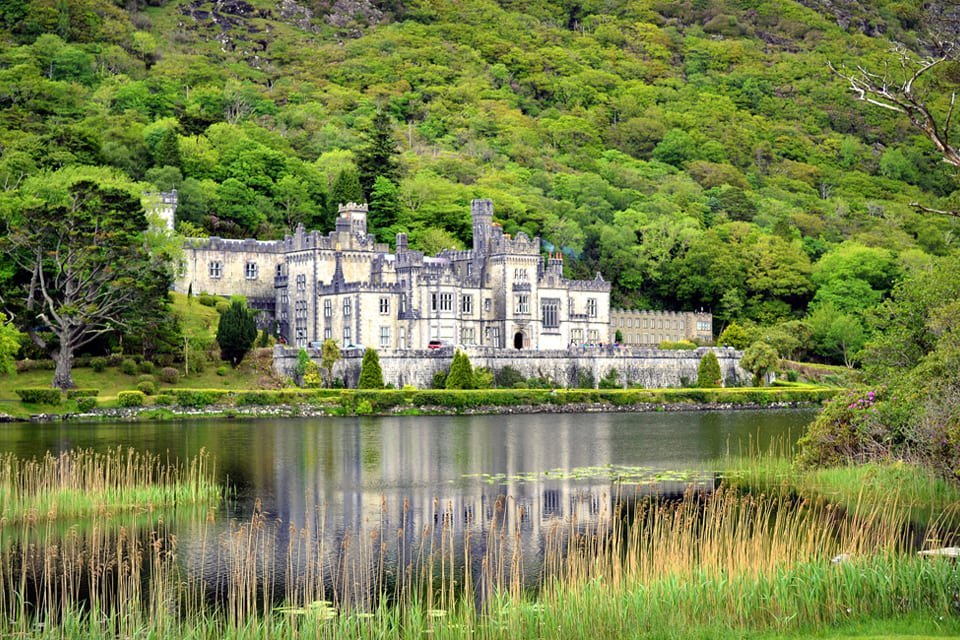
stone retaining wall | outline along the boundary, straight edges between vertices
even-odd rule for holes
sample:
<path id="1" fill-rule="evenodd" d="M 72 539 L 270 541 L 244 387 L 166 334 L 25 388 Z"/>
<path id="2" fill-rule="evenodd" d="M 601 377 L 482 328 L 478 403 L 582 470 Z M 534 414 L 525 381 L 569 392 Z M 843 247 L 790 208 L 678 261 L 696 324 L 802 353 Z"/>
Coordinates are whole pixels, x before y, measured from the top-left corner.
<path id="1" fill-rule="evenodd" d="M 541 377 L 549 378 L 559 387 L 577 387 L 583 380 L 592 379 L 594 386 L 613 369 L 617 370 L 621 386 L 635 385 L 650 388 L 680 387 L 686 382 L 695 383 L 700 359 L 710 350 L 716 352 L 726 386 L 737 386 L 750 382 L 751 376 L 739 366 L 742 352 L 731 349 L 704 347 L 692 350 L 628 349 L 612 347 L 597 348 L 579 348 L 555 351 L 538 351 L 473 348 L 465 349 L 474 367 L 486 367 L 495 372 L 507 366 L 514 367 L 524 378 Z M 400 387 L 410 385 L 420 388 L 430 388 L 435 372 L 449 370 L 453 355 L 452 347 L 438 350 L 410 350 L 400 351 L 384 350 L 378 352 L 385 382 Z M 334 377 L 342 378 L 348 387 L 355 387 L 359 378 L 363 351 L 359 349 L 345 353 L 334 369 Z M 295 371 L 298 349 L 279 345 L 274 350 L 274 368 L 279 374 L 292 376 Z M 319 353 L 311 349 L 311 355 L 319 363 Z"/>

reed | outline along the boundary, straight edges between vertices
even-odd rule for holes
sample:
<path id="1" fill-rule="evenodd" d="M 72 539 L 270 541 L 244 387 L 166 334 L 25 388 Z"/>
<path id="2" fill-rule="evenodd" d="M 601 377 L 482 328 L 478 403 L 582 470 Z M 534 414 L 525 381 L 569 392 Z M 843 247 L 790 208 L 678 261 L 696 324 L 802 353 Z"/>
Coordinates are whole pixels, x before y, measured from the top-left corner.
<path id="1" fill-rule="evenodd" d="M 48 453 L 40 459 L 21 459 L 10 453 L 0 456 L 0 517 L 8 521 L 71 519 L 109 512 L 150 510 L 177 505 L 216 504 L 222 493 L 215 479 L 215 468 L 210 456 L 204 451 L 188 462 L 182 464 L 164 460 L 158 455 L 119 448 L 102 453 L 89 450 L 66 451 L 57 455 Z"/>
<path id="2" fill-rule="evenodd" d="M 223 523 L 210 514 L 185 524 L 177 535 L 159 518 L 150 523 L 116 527 L 116 515 L 97 516 L 89 530 L 58 533 L 50 522 L 25 520 L 15 523 L 0 521 L 0 535 L 32 542 L 0 545 L 0 634 L 24 637 L 343 638 L 504 638 L 739 637 L 747 633 L 790 634 L 828 629 L 835 625 L 912 616 L 958 632 L 960 576 L 952 560 L 919 558 L 914 552 L 918 541 L 895 500 L 846 510 L 826 500 L 775 492 L 753 495 L 724 487 L 712 492 L 691 488 L 681 497 L 664 501 L 620 488 L 610 507 L 588 517 L 576 514 L 531 530 L 523 506 L 504 496 L 481 518 L 454 515 L 452 507 L 437 501 L 415 537 L 406 533 L 413 525 L 406 508 L 395 529 L 376 521 L 360 532 L 330 532 L 321 510 L 307 515 L 301 527 L 271 519 L 259 507 L 248 521 Z M 543 562 L 531 575 L 530 553 L 539 553 Z M 843 563 L 830 560 L 845 553 Z"/>

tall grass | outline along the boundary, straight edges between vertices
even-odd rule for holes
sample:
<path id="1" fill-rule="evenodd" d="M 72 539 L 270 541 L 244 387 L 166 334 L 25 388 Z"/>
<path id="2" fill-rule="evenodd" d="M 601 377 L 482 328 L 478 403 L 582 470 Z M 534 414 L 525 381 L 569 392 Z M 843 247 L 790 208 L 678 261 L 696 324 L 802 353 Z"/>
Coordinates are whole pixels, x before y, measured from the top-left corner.
<path id="1" fill-rule="evenodd" d="M 850 621 L 893 618 L 905 614 L 939 619 L 956 629 L 960 577 L 952 561 L 920 559 L 913 553 L 914 535 L 902 512 L 887 503 L 850 512 L 826 501 L 775 493 L 751 496 L 723 487 L 711 493 L 692 489 L 674 500 L 623 495 L 595 517 L 571 517 L 543 524 L 543 534 L 532 541 L 523 506 L 502 497 L 482 519 L 456 514 L 440 503 L 415 537 L 408 536 L 407 509 L 396 529 L 375 521 L 364 531 L 331 531 L 319 512 L 299 528 L 270 518 L 258 509 L 248 521 L 224 526 L 211 517 L 192 522 L 193 531 L 179 539 L 161 525 L 136 531 L 102 527 L 86 533 L 48 534 L 37 522 L 0 523 L 0 537 L 10 528 L 36 533 L 33 544 L 0 545 L 0 633 L 23 636 L 275 638 L 279 637 L 522 638 L 708 637 L 756 632 L 782 633 L 819 629 Z M 527 554 L 535 548 L 544 562 L 531 576 Z M 844 563 L 830 560 L 845 553 Z"/>
<path id="2" fill-rule="evenodd" d="M 187 463 L 171 463 L 156 455 L 118 448 L 104 453 L 98 453 L 91 450 L 66 451 L 58 455 L 46 454 L 43 458 L 21 459 L 10 453 L 0 456 L 0 517 L 8 522 L 78 518 L 106 512 L 148 510 L 176 505 L 216 503 L 222 493 L 215 480 L 215 469 L 210 456 L 203 451 Z"/>

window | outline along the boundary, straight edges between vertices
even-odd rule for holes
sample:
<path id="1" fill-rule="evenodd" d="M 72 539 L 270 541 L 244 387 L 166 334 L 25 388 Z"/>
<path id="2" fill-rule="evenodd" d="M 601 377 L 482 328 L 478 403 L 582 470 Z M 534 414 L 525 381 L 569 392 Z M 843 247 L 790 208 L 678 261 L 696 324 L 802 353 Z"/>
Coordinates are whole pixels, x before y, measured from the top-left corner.
<path id="1" fill-rule="evenodd" d="M 301 274 L 296 276 L 296 287 L 298 291 L 306 291 L 306 275 Z"/>
<path id="2" fill-rule="evenodd" d="M 633 319 L 627 319 L 627 328 L 633 328 Z"/>
<path id="3" fill-rule="evenodd" d="M 542 325 L 546 329 L 559 327 L 559 313 L 560 299 L 544 299 L 541 304 Z"/>
<path id="4" fill-rule="evenodd" d="M 343 316 L 346 318 L 352 316 L 352 302 L 350 298 L 344 298 L 343 303 Z"/>
<path id="5" fill-rule="evenodd" d="M 323 314 L 324 318 L 328 319 L 332 318 L 332 301 L 328 299 L 324 301 L 323 310 L 324 308 Z"/>
<path id="6" fill-rule="evenodd" d="M 352 344 L 351 337 L 351 328 L 349 325 L 345 325 L 343 329 L 343 344 L 345 347 Z"/>
<path id="7" fill-rule="evenodd" d="M 473 295 L 463 295 L 461 298 L 461 314 L 469 315 L 473 313 L 473 305 L 472 303 L 473 299 Z"/>
<path id="8" fill-rule="evenodd" d="M 489 298 L 485 298 L 484 303 L 484 311 L 488 313 L 490 312 L 491 308 L 491 299 Z"/>
<path id="9" fill-rule="evenodd" d="M 328 326 L 324 328 L 324 338 L 325 340 L 330 339 L 332 339 L 332 327 Z"/>
<path id="10" fill-rule="evenodd" d="M 275 275 L 278 277 L 283 276 L 283 265 L 282 265 L 277 264 L 275 270 Z"/>
<path id="11" fill-rule="evenodd" d="M 298 347 L 305 347 L 307 340 L 306 331 L 306 327 L 298 325 L 295 330 L 295 342 Z"/>
<path id="12" fill-rule="evenodd" d="M 515 313 L 520 314 L 529 314 L 529 294 L 517 294 L 515 302 Z"/>
<path id="13" fill-rule="evenodd" d="M 644 319 L 642 325 L 644 329 L 650 328 L 648 326 L 648 320 L 646 319 Z"/>
<path id="14" fill-rule="evenodd" d="M 431 293 L 431 311 L 435 312 L 439 311 L 444 312 L 452 311 L 453 307 L 452 301 L 453 297 L 453 293 Z"/>
<path id="15" fill-rule="evenodd" d="M 407 310 L 407 293 L 401 293 L 400 296 L 400 310 L 399 310 L 401 314 L 405 314 Z"/>
<path id="16" fill-rule="evenodd" d="M 465 327 L 461 329 L 461 343 L 465 345 L 475 345 L 475 329 L 472 327 Z"/>
<path id="17" fill-rule="evenodd" d="M 520 281 L 526 281 L 528 278 L 526 269 L 518 268 L 514 270 L 514 279 Z"/>
<path id="18" fill-rule="evenodd" d="M 390 327 L 385 327 L 380 327 L 380 348 L 390 348 Z"/>
<path id="19" fill-rule="evenodd" d="M 295 301 L 295 318 L 307 318 L 307 301 L 303 300 Z"/>
<path id="20" fill-rule="evenodd" d="M 209 276 L 212 278 L 222 278 L 222 262 L 218 261 L 211 261 L 209 264 Z"/>
<path id="21" fill-rule="evenodd" d="M 472 263 L 468 262 L 466 266 L 466 272 L 467 276 L 471 276 L 473 271 L 472 267 L 473 267 Z"/>
<path id="22" fill-rule="evenodd" d="M 244 270 L 245 278 L 249 280 L 253 280 L 258 279 L 259 273 L 259 269 L 257 263 L 253 262 L 246 262 Z"/>
<path id="23" fill-rule="evenodd" d="M 388 315 L 390 312 L 390 299 L 387 297 L 379 297 L 379 311 L 381 315 Z"/>
<path id="24" fill-rule="evenodd" d="M 598 331 L 594 329 L 589 331 L 589 338 L 591 343 L 597 343 L 599 339 L 598 332 Z"/>
<path id="25" fill-rule="evenodd" d="M 406 331 L 405 327 L 399 327 L 398 344 L 398 349 L 407 349 L 406 340 Z"/>
<path id="26" fill-rule="evenodd" d="M 596 299 L 590 297 L 587 301 L 587 312 L 588 316 L 593 317 L 597 317 L 597 304 Z"/>
<path id="27" fill-rule="evenodd" d="M 582 329 L 573 329 L 571 332 L 571 340 L 576 343 L 582 342 L 583 338 L 583 334 Z"/>
<path id="28" fill-rule="evenodd" d="M 703 321 L 697 321 L 697 330 L 702 332 L 711 331 L 712 329 L 709 322 Z"/>

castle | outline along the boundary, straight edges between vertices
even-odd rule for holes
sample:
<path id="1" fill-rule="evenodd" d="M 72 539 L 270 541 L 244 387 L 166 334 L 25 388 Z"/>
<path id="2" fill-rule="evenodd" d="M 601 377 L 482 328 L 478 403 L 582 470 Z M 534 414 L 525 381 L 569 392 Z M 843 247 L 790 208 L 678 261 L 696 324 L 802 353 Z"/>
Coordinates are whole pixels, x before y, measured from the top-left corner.
<path id="1" fill-rule="evenodd" d="M 176 290 L 226 295 L 243 294 L 250 305 L 276 321 L 278 337 L 297 347 L 316 346 L 330 337 L 343 347 L 355 345 L 390 350 L 417 350 L 440 344 L 522 350 L 556 350 L 582 344 L 599 344 L 610 340 L 610 285 L 599 274 L 592 280 L 570 280 L 562 275 L 563 260 L 561 254 L 540 257 L 540 240 L 519 232 L 514 239 L 494 222 L 491 200 L 473 200 L 471 206 L 474 245 L 467 251 L 446 250 L 434 257 L 409 249 L 406 234 L 397 234 L 394 253 L 367 231 L 367 205 L 341 205 L 335 230 L 325 235 L 299 226 L 294 234 L 277 241 L 231 240 L 216 238 L 190 240 L 185 248 L 185 269 L 175 285 Z"/>

